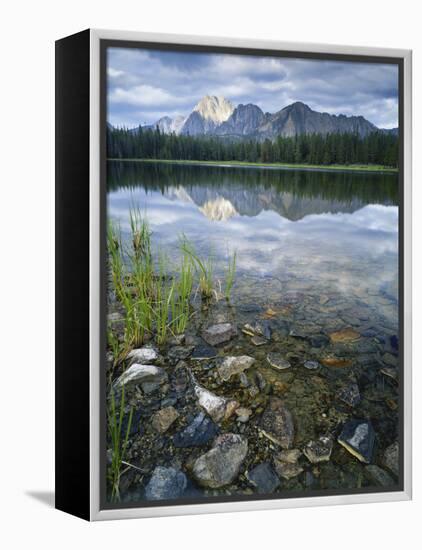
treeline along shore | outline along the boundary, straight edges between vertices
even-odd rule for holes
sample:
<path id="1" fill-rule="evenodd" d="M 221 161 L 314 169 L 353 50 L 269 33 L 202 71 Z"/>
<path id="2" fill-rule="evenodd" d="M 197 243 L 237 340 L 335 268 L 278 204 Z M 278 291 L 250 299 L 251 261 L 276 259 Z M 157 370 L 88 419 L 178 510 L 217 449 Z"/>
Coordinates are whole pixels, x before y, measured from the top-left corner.
<path id="1" fill-rule="evenodd" d="M 293 137 L 278 137 L 274 140 L 257 141 L 252 139 L 231 139 L 209 136 L 197 136 L 166 134 L 157 129 L 144 129 L 140 128 L 135 130 L 107 128 L 107 157 L 115 159 L 151 159 L 197 161 L 237 162 L 295 164 L 318 166 L 343 165 L 375 165 L 392 168 L 398 168 L 398 139 L 396 135 L 384 132 L 374 132 L 364 137 L 352 133 L 336 134 L 304 134 Z"/>

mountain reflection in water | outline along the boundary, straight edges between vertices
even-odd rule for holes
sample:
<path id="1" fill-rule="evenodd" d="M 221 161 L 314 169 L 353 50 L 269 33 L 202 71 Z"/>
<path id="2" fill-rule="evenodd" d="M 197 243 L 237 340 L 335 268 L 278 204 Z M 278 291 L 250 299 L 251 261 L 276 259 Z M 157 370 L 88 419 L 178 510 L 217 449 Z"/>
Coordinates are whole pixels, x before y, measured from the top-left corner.
<path id="1" fill-rule="evenodd" d="M 346 293 L 363 286 L 372 293 L 388 288 L 394 296 L 397 286 L 398 233 L 398 178 L 396 174 L 231 168 L 112 161 L 108 163 L 108 215 L 120 222 L 123 232 L 128 231 L 129 208 L 135 203 L 147 214 L 153 234 L 153 242 L 173 259 L 177 256 L 178 240 L 183 233 L 202 254 L 213 253 L 216 263 L 216 273 L 225 269 L 228 253 L 237 250 L 238 274 L 250 277 L 274 277 L 288 288 L 310 289 L 314 292 L 323 292 L 332 285 Z"/>

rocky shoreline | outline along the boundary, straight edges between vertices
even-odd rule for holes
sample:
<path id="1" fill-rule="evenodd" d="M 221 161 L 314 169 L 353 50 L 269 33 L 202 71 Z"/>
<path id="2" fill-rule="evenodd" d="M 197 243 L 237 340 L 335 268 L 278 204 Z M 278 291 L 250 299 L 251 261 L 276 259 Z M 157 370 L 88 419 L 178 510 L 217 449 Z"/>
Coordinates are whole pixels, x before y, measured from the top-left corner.
<path id="1" fill-rule="evenodd" d="M 134 350 L 116 368 L 110 353 L 108 364 L 108 401 L 112 393 L 118 402 L 124 387 L 126 426 L 130 408 L 133 412 L 125 462 L 120 481 L 120 493 L 122 502 L 231 495 L 248 495 L 320 490 L 397 486 L 399 473 L 398 418 L 398 338 L 390 329 L 380 330 L 374 323 L 363 301 L 355 307 L 345 307 L 341 296 L 333 294 L 310 296 L 297 291 L 285 291 L 278 303 L 263 307 L 240 305 L 236 308 L 222 302 L 198 315 L 185 334 L 172 337 L 161 347 L 149 344 Z M 109 306 L 109 317 L 118 331 L 123 315 L 115 303 Z M 307 322 L 314 311 L 322 322 Z"/>

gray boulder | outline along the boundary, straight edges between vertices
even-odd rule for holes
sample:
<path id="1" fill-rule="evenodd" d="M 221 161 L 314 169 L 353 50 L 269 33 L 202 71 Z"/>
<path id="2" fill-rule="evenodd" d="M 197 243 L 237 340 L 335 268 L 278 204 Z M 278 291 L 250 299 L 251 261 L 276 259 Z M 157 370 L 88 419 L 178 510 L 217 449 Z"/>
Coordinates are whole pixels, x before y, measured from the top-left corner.
<path id="1" fill-rule="evenodd" d="M 241 373 L 250 368 L 254 363 L 255 359 L 249 356 L 243 355 L 244 356 L 230 357 L 226 357 L 218 368 L 217 370 L 220 377 L 222 381 L 227 381 L 233 376 Z"/>
<path id="2" fill-rule="evenodd" d="M 288 449 L 292 447 L 294 436 L 294 427 L 293 418 L 290 412 L 279 398 L 272 397 L 262 416 L 259 427 L 262 434 L 269 439 L 284 449 Z"/>
<path id="3" fill-rule="evenodd" d="M 195 462 L 193 466 L 193 475 L 198 483 L 203 487 L 214 488 L 219 488 L 229 484 L 237 477 L 248 450 L 248 444 L 247 439 L 237 434 L 227 433 L 216 438 L 210 451 L 199 457 Z"/>
<path id="4" fill-rule="evenodd" d="M 339 437 L 338 438 L 338 442 L 360 461 L 369 464 L 372 460 L 375 441 L 375 433 L 370 421 L 362 420 L 350 420 L 345 424 Z"/>
<path id="5" fill-rule="evenodd" d="M 272 493 L 280 485 L 280 481 L 277 475 L 271 465 L 267 462 L 258 465 L 248 472 L 247 472 L 246 476 L 252 485 L 256 488 L 258 493 Z"/>
<path id="6" fill-rule="evenodd" d="M 128 368 L 113 384 L 114 388 L 118 389 L 128 385 L 137 385 L 145 383 L 161 384 L 167 380 L 167 374 L 163 368 L 152 365 L 144 365 L 135 363 Z"/>
<path id="7" fill-rule="evenodd" d="M 145 489 L 145 496 L 147 500 L 162 500 L 173 499 L 181 497 L 187 486 L 187 479 L 184 473 L 172 467 L 167 468 L 165 467 L 159 466 L 154 469 L 152 476 Z"/>
<path id="8" fill-rule="evenodd" d="M 202 337 L 210 346 L 214 346 L 228 341 L 233 338 L 237 335 L 237 328 L 233 324 L 227 323 L 217 323 L 219 324 L 212 325 L 204 329 L 202 333 Z"/>

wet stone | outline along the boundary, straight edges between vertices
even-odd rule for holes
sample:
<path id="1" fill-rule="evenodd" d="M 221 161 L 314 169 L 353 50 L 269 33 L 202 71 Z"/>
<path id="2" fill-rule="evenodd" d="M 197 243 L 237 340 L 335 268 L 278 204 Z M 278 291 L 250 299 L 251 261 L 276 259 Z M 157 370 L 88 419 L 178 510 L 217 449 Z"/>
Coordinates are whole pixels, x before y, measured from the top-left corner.
<path id="1" fill-rule="evenodd" d="M 319 369 L 320 365 L 317 361 L 309 360 L 308 360 L 303 363 L 303 365 L 304 367 L 309 370 L 315 370 Z"/>
<path id="2" fill-rule="evenodd" d="M 397 477 L 399 474 L 399 446 L 398 442 L 395 442 L 385 449 L 383 456 L 383 465 Z"/>
<path id="3" fill-rule="evenodd" d="M 350 328 L 347 328 L 342 330 L 333 332 L 329 334 L 330 339 L 332 343 L 348 343 L 357 341 L 360 337 L 360 333 Z"/>
<path id="4" fill-rule="evenodd" d="M 159 385 L 163 383 L 167 380 L 167 374 L 163 368 L 152 365 L 135 364 L 135 363 L 128 368 L 114 383 L 114 388 L 121 388 L 128 385 L 136 385 L 148 383 L 151 383 Z"/>
<path id="5" fill-rule="evenodd" d="M 255 374 L 255 378 L 259 389 L 262 391 L 264 391 L 267 386 L 267 383 L 265 378 L 258 370 Z"/>
<path id="6" fill-rule="evenodd" d="M 382 357 L 382 359 L 383 363 L 390 367 L 397 367 L 398 363 L 398 358 L 390 353 L 385 353 Z"/>
<path id="7" fill-rule="evenodd" d="M 155 348 L 146 346 L 146 347 L 135 349 L 130 352 L 127 356 L 127 360 L 132 364 L 134 363 L 143 364 L 147 364 L 152 363 L 157 360 L 159 356 L 158 352 Z"/>
<path id="8" fill-rule="evenodd" d="M 202 335 L 203 339 L 211 346 L 214 346 L 228 341 L 233 338 L 237 335 L 237 331 L 236 327 L 232 324 L 228 323 L 221 323 L 212 325 L 203 330 Z"/>
<path id="9" fill-rule="evenodd" d="M 256 488 L 258 493 L 272 493 L 280 485 L 280 481 L 273 468 L 267 461 L 258 465 L 248 472 L 247 472 L 246 476 L 250 483 Z"/>
<path id="10" fill-rule="evenodd" d="M 274 459 L 274 464 L 276 472 L 279 476 L 287 480 L 293 479 L 299 475 L 304 471 L 302 466 L 297 463 L 291 463 L 278 460 Z"/>
<path id="11" fill-rule="evenodd" d="M 235 400 L 226 398 L 215 394 L 198 384 L 193 375 L 191 375 L 194 387 L 194 391 L 200 406 L 215 422 L 219 422 L 223 420 L 227 420 L 240 405 Z"/>
<path id="12" fill-rule="evenodd" d="M 331 438 L 322 436 L 317 440 L 310 441 L 304 448 L 303 452 L 310 462 L 314 464 L 329 461 L 333 447 L 333 442 Z"/>
<path id="13" fill-rule="evenodd" d="M 390 367 L 384 367 L 380 369 L 380 373 L 381 373 L 388 378 L 389 378 L 395 382 L 399 381 L 398 380 L 398 372 L 396 368 Z"/>
<path id="14" fill-rule="evenodd" d="M 187 479 L 184 473 L 172 467 L 168 468 L 159 466 L 154 469 L 152 476 L 145 489 L 145 496 L 147 500 L 161 500 L 179 498 L 181 497 L 187 485 Z"/>
<path id="15" fill-rule="evenodd" d="M 246 438 L 237 434 L 227 433 L 216 438 L 210 451 L 199 457 L 194 463 L 192 473 L 197 482 L 203 487 L 216 488 L 222 487 L 231 483 L 237 477 L 248 450 L 248 443 Z"/>
<path id="16" fill-rule="evenodd" d="M 369 465 L 365 467 L 365 473 L 369 479 L 375 483 L 378 486 L 386 487 L 395 485 L 393 478 L 385 471 L 376 465 Z"/>
<path id="17" fill-rule="evenodd" d="M 359 404 L 361 398 L 358 385 L 355 383 L 351 383 L 346 386 L 340 389 L 337 394 L 338 398 L 349 406 L 354 407 Z"/>
<path id="18" fill-rule="evenodd" d="M 178 362 L 178 361 L 185 360 L 190 357 L 193 351 L 193 346 L 175 346 L 171 348 L 168 351 L 167 355 L 170 361 L 174 364 Z"/>
<path id="19" fill-rule="evenodd" d="M 257 347 L 268 344 L 268 340 L 263 337 L 255 335 L 251 338 L 251 343 L 255 346 Z"/>
<path id="20" fill-rule="evenodd" d="M 235 412 L 237 417 L 237 421 L 242 423 L 246 423 L 249 419 L 252 414 L 252 410 L 248 408 L 243 407 L 239 407 Z"/>
<path id="21" fill-rule="evenodd" d="M 345 358 L 341 358 L 330 356 L 321 359 L 321 363 L 325 366 L 327 367 L 338 368 L 346 368 L 351 367 L 353 363 L 352 360 Z"/>
<path id="22" fill-rule="evenodd" d="M 217 351 L 215 348 L 204 343 L 205 344 L 202 344 L 196 345 L 194 350 L 190 356 L 191 360 L 204 360 L 211 359 L 217 356 Z"/>
<path id="23" fill-rule="evenodd" d="M 239 374 L 239 381 L 240 385 L 244 388 L 246 388 L 250 386 L 250 383 L 247 375 L 243 372 Z"/>
<path id="24" fill-rule="evenodd" d="M 153 415 L 151 422 L 152 426 L 157 432 L 161 433 L 165 433 L 175 421 L 179 416 L 178 412 L 171 406 L 169 406 L 160 410 Z"/>
<path id="25" fill-rule="evenodd" d="M 245 324 L 242 330 L 243 333 L 253 337 L 253 336 L 257 336 L 265 339 L 270 341 L 272 332 L 271 329 L 270 322 L 266 320 L 256 321 L 250 324 Z"/>
<path id="26" fill-rule="evenodd" d="M 317 335 L 312 335 L 309 339 L 312 347 L 317 348 L 321 348 L 325 346 L 329 343 L 329 340 L 327 336 L 323 334 L 315 334 Z"/>
<path id="27" fill-rule="evenodd" d="M 289 410 L 284 405 L 281 399 L 274 397 L 272 397 L 262 416 L 260 423 L 260 430 L 264 436 L 283 448 L 287 449 L 292 446 L 294 437 L 294 429 L 293 418 Z"/>
<path id="28" fill-rule="evenodd" d="M 291 367 L 291 363 L 284 358 L 280 353 L 270 352 L 272 353 L 268 353 L 266 358 L 268 363 L 270 364 L 270 366 L 277 370 L 283 370 L 287 369 Z"/>
<path id="29" fill-rule="evenodd" d="M 174 446 L 179 448 L 188 447 L 195 447 L 204 445 L 207 443 L 217 435 L 219 430 L 217 425 L 203 412 L 199 412 L 188 426 L 174 436 L 173 441 Z"/>
<path id="30" fill-rule="evenodd" d="M 227 381 L 233 376 L 241 373 L 250 368 L 254 363 L 255 359 L 249 356 L 244 355 L 242 356 L 234 356 L 226 357 L 223 361 L 221 365 L 217 369 L 218 373 L 222 381 Z"/>
<path id="31" fill-rule="evenodd" d="M 375 441 L 375 433 L 370 421 L 362 420 L 351 420 L 345 424 L 341 433 L 338 438 L 338 442 L 360 461 L 366 463 L 370 463 L 372 459 Z"/>

